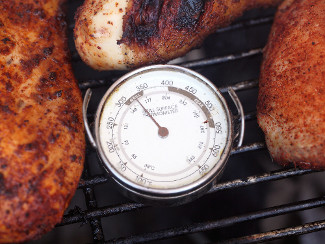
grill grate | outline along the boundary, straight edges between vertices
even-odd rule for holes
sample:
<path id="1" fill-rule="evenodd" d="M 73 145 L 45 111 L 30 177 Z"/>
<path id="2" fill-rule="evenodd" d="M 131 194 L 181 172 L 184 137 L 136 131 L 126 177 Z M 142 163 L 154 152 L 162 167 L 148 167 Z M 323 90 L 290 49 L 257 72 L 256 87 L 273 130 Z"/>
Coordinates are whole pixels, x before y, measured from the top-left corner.
<path id="1" fill-rule="evenodd" d="M 152 207 L 130 201 L 119 195 L 115 185 L 101 167 L 95 151 L 88 144 L 85 169 L 76 194 L 61 222 L 54 231 L 42 238 L 39 242 L 82 243 L 96 242 L 115 243 L 160 242 L 163 243 L 212 243 L 216 242 L 233 243 L 247 243 L 264 242 L 280 239 L 277 243 L 283 243 L 287 240 L 298 242 L 302 240 L 301 235 L 308 237 L 310 232 L 317 232 L 325 229 L 325 215 L 323 211 L 314 218 L 309 217 L 304 219 L 301 216 L 310 211 L 318 210 L 325 205 L 324 190 L 319 184 L 305 183 L 320 175 L 324 176 L 323 172 L 279 167 L 272 162 L 266 149 L 262 133 L 256 124 L 256 103 L 259 69 L 262 53 L 273 18 L 274 9 L 261 9 L 248 12 L 239 20 L 230 26 L 219 30 L 207 40 L 201 50 L 204 54 L 203 58 L 177 61 L 182 66 L 193 69 L 209 78 L 225 94 L 229 85 L 237 91 L 244 106 L 246 124 L 244 145 L 233 150 L 221 182 L 215 185 L 204 197 L 186 205 L 169 208 Z M 78 56 L 72 41 L 73 16 L 76 9 L 82 2 L 78 0 L 70 2 L 70 14 L 69 39 L 72 52 L 73 65 L 82 92 L 92 87 L 94 94 L 88 110 L 88 119 L 92 122 L 98 102 L 111 84 L 124 73 L 120 71 L 104 72 L 96 72 L 83 64 Z M 284 196 L 287 192 L 280 194 L 287 187 L 295 192 L 290 198 Z M 302 194 L 305 198 L 297 197 L 301 189 L 314 194 Z"/>
<path id="2" fill-rule="evenodd" d="M 110 241 L 116 243 L 134 243 L 151 241 L 183 235 L 197 232 L 210 230 L 224 227 L 242 222 L 264 218 L 289 213 L 294 211 L 298 211 L 325 205 L 325 198 L 317 198 L 306 201 L 298 202 L 294 204 L 282 205 L 256 212 L 214 221 L 204 222 L 178 228 L 169 229 L 157 232 L 123 238 Z M 292 228 L 288 228 L 271 232 L 248 236 L 226 241 L 232 243 L 255 242 L 279 238 L 295 234 L 301 234 L 323 229 L 325 221 L 320 221 Z"/>

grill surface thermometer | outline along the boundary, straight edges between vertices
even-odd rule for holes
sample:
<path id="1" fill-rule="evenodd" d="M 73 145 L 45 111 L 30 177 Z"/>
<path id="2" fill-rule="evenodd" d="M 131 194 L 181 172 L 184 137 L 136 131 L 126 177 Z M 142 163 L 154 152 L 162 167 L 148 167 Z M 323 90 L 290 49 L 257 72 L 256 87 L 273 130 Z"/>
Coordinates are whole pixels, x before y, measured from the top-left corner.
<path id="1" fill-rule="evenodd" d="M 97 110 L 95 121 L 95 139 L 91 134 L 88 126 L 88 134 L 92 143 L 97 149 L 104 166 L 111 175 L 124 189 L 127 195 L 136 200 L 175 205 L 190 201 L 208 191 L 217 177 L 222 172 L 231 150 L 234 137 L 232 116 L 224 98 L 219 91 L 211 82 L 201 75 L 188 69 L 172 65 L 155 65 L 138 69 L 123 76 L 111 86 L 102 99 Z M 84 105 L 85 115 L 91 94 L 90 89 L 86 94 Z M 240 103 L 234 92 L 230 89 L 230 93 L 236 105 L 240 108 Z M 242 134 L 238 137 L 242 138 Z"/>

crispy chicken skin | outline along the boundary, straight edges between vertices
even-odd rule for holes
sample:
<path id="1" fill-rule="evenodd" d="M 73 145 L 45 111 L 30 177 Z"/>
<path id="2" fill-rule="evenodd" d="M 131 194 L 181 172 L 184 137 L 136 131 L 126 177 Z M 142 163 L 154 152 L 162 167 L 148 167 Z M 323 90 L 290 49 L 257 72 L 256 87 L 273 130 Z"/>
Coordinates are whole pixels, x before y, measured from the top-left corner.
<path id="1" fill-rule="evenodd" d="M 37 238 L 54 227 L 61 219 L 64 211 L 75 192 L 83 167 L 85 145 L 81 111 L 82 103 L 82 98 L 70 65 L 67 53 L 68 49 L 65 35 L 66 25 L 61 8 L 63 1 L 59 0 L 42 0 L 38 1 L 28 0 L 0 0 L 0 133 L 0 243 L 19 242 Z"/>
<path id="2" fill-rule="evenodd" d="M 283 165 L 292 163 L 302 168 L 325 169 L 325 0 L 286 0 L 278 9 L 264 54 L 264 58 L 261 69 L 260 83 L 257 110 L 258 123 L 265 133 L 267 146 L 273 159 Z"/>
<path id="3" fill-rule="evenodd" d="M 80 7 L 76 15 L 76 23 L 74 31 L 76 47 L 83 61 L 95 69 L 101 70 L 122 69 L 127 69 L 149 64 L 166 62 L 177 57 L 183 56 L 192 49 L 198 47 L 209 34 L 213 33 L 216 29 L 227 25 L 236 18 L 242 15 L 244 11 L 256 7 L 276 5 L 283 0 L 149 0 L 85 0 L 84 4 Z"/>

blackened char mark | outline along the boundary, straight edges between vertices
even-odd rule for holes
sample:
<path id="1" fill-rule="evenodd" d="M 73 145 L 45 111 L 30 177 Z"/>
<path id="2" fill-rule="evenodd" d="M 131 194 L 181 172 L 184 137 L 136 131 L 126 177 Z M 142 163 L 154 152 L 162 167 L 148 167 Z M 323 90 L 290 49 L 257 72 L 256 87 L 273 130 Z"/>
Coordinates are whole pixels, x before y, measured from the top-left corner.
<path id="1" fill-rule="evenodd" d="M 200 16 L 203 14 L 206 0 L 181 0 L 180 6 L 175 19 L 175 27 L 180 30 L 185 29 L 195 29 L 195 28 L 199 22 Z"/>
<path id="2" fill-rule="evenodd" d="M 14 185 L 8 188 L 7 186 L 6 188 L 6 180 L 4 175 L 0 172 L 0 195 L 2 195 L 6 198 L 9 199 L 15 197 L 18 193 L 18 188 L 22 187 L 21 186 L 21 184 L 17 183 Z"/>
<path id="3" fill-rule="evenodd" d="M 144 46 L 142 45 L 147 45 L 149 40 L 153 37 L 158 35 L 158 23 L 162 7 L 164 0 L 134 0 L 132 8 L 128 10 L 126 18 L 128 18 L 124 22 L 124 27 L 122 39 L 117 44 L 123 43 L 130 44 L 135 42 L 139 45 Z"/>
<path id="4" fill-rule="evenodd" d="M 0 171 L 0 194 L 2 194 L 5 190 L 5 183 L 4 176 Z"/>

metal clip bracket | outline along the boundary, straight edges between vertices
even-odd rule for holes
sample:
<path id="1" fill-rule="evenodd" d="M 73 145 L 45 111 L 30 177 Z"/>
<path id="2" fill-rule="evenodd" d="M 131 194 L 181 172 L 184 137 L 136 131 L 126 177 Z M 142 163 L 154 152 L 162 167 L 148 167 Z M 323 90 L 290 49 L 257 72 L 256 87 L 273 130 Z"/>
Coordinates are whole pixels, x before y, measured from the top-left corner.
<path id="1" fill-rule="evenodd" d="M 89 103 L 91 98 L 92 92 L 90 88 L 86 91 L 84 98 L 83 105 L 83 119 L 86 133 L 88 137 L 90 144 L 96 149 L 97 149 L 97 145 L 95 140 L 93 136 L 88 122 L 87 115 L 87 111 Z"/>
<path id="2" fill-rule="evenodd" d="M 240 124 L 239 128 L 236 128 L 235 126 L 235 137 L 237 141 L 237 143 L 236 147 L 240 147 L 242 145 L 244 136 L 245 124 L 245 120 L 243 107 L 236 93 L 232 87 L 228 87 L 228 92 L 237 109 L 238 113 L 237 118 L 238 116 L 238 120 L 240 120 Z M 236 125 L 238 124 L 237 122 Z"/>

